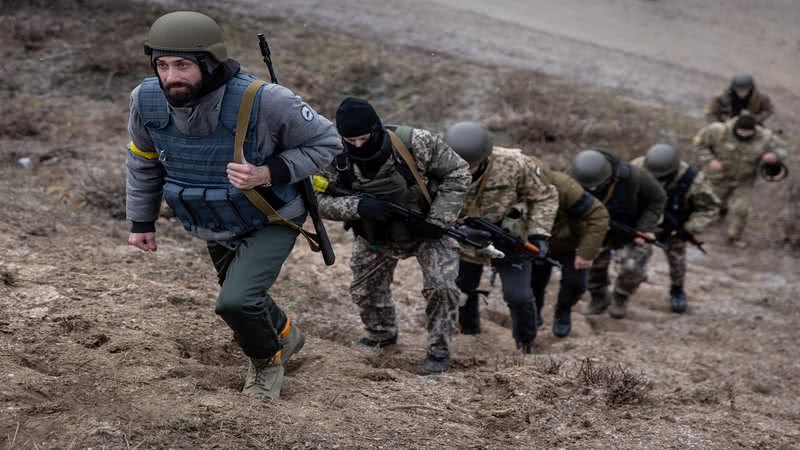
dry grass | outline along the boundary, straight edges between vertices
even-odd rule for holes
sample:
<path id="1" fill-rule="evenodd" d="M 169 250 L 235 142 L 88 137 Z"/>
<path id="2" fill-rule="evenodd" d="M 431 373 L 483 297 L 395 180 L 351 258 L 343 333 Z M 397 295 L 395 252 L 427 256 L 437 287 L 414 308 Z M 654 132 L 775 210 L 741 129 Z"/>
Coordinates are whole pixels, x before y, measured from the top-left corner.
<path id="1" fill-rule="evenodd" d="M 611 407 L 640 404 L 646 402 L 649 398 L 649 394 L 653 387 L 653 383 L 642 374 L 636 374 L 621 365 L 615 366 L 600 365 L 594 362 L 589 358 L 585 358 L 581 363 L 574 376 L 576 380 L 585 385 L 597 386 L 605 388 L 606 404 Z"/>

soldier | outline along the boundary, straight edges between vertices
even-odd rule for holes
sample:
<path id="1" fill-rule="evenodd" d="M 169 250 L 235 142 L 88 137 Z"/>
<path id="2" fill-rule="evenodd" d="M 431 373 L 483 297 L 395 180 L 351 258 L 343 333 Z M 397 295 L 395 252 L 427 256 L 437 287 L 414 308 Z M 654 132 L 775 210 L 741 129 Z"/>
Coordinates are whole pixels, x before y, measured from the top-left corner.
<path id="1" fill-rule="evenodd" d="M 759 126 L 752 115 L 742 115 L 722 123 L 715 123 L 707 126 L 700 130 L 694 139 L 699 161 L 721 203 L 721 213 L 727 216 L 728 224 L 726 232 L 729 242 L 739 248 L 747 247 L 746 241 L 742 240 L 742 233 L 746 224 L 749 211 L 751 194 L 760 165 L 781 166 L 787 156 L 786 143 L 770 130 Z"/>
<path id="2" fill-rule="evenodd" d="M 735 76 L 726 90 L 712 99 L 705 109 L 707 123 L 724 122 L 739 115 L 745 110 L 752 114 L 758 123 L 763 125 L 764 121 L 775 112 L 770 98 L 756 87 L 753 77 L 748 74 L 740 74 Z"/>
<path id="3" fill-rule="evenodd" d="M 571 309 L 580 299 L 587 289 L 587 272 L 598 255 L 608 230 L 609 216 L 605 207 L 598 199 L 583 190 L 581 185 L 564 173 L 552 170 L 546 172 L 547 180 L 557 188 L 559 197 L 559 205 L 550 240 L 550 255 L 561 263 L 561 273 L 560 288 L 554 310 L 553 334 L 558 337 L 567 337 L 571 331 Z M 538 315 L 541 320 L 546 288 L 553 266 L 542 261 L 535 261 L 531 281 L 536 298 Z"/>
<path id="4" fill-rule="evenodd" d="M 605 238 L 604 245 L 589 271 L 588 287 L 591 297 L 588 314 L 600 314 L 608 309 L 610 316 L 616 319 L 624 318 L 629 298 L 644 279 L 646 263 L 652 253 L 651 245 L 646 242 L 655 239 L 655 232 L 665 204 L 666 195 L 662 187 L 647 171 L 620 160 L 612 154 L 595 150 L 585 150 L 578 154 L 568 172 L 587 190 L 604 204 L 610 216 L 610 229 Z M 618 272 L 613 298 L 609 298 L 608 287 L 610 283 L 608 273 L 613 250 L 616 254 Z"/>
<path id="5" fill-rule="evenodd" d="M 669 266 L 671 283 L 670 300 L 672 311 L 679 314 L 686 311 L 688 304 L 684 288 L 684 283 L 686 272 L 686 242 L 701 242 L 697 236 L 717 217 L 719 210 L 719 202 L 704 174 L 680 159 L 676 150 L 673 146 L 665 144 L 656 144 L 648 150 L 646 156 L 636 158 L 632 162 L 633 166 L 646 168 L 659 182 L 667 194 L 667 202 L 658 236 L 659 241 L 665 244 L 664 250 Z"/>
<path id="6" fill-rule="evenodd" d="M 152 24 L 144 47 L 156 76 L 145 80 L 131 92 L 129 130 L 131 137 L 127 159 L 127 218 L 132 222 L 128 243 L 146 251 L 156 251 L 155 226 L 163 194 L 181 224 L 192 235 L 205 240 L 221 286 L 215 310 L 234 332 L 239 345 L 251 361 L 242 392 L 277 400 L 284 380 L 284 363 L 303 347 L 304 337 L 268 293 L 292 248 L 306 212 L 295 184 L 328 163 L 342 150 L 332 123 L 317 113 L 285 87 L 265 83 L 255 91 L 249 123 L 237 123 L 237 115 L 246 89 L 258 80 L 240 69 L 239 64 L 228 56 L 221 29 L 210 17 L 196 12 L 182 11 L 163 15 Z M 244 193 L 257 187 L 276 213 L 274 222 L 251 203 Z M 240 125 L 247 138 L 241 148 L 245 161 L 241 164 L 234 163 L 235 131 Z"/>
<path id="7" fill-rule="evenodd" d="M 470 179 L 468 165 L 439 137 L 427 131 L 403 126 L 392 129 L 385 127 L 372 106 L 362 98 L 346 98 L 336 111 L 336 124 L 346 151 L 336 159 L 328 175 L 332 183 L 357 195 L 336 197 L 322 193 L 319 203 L 321 215 L 331 220 L 344 221 L 355 233 L 351 263 L 353 278 L 350 291 L 353 302 L 358 306 L 367 335 L 355 342 L 362 346 L 381 347 L 397 344 L 398 331 L 391 291 L 391 283 L 398 260 L 415 256 L 422 270 L 424 283 L 422 293 L 426 301 L 428 339 L 427 355 L 422 368 L 430 374 L 448 371 L 451 335 L 455 332 L 459 293 L 455 281 L 458 271 L 458 243 L 450 237 L 444 237 L 440 228 L 452 224 L 459 216 Z M 432 227 L 424 223 L 409 224 L 399 220 L 386 205 L 389 201 L 410 209 L 427 213 L 427 221 L 440 227 Z M 359 196 L 361 192 L 372 195 Z"/>
<path id="8" fill-rule="evenodd" d="M 540 259 L 547 255 L 548 239 L 558 205 L 558 193 L 555 188 L 544 180 L 544 172 L 534 160 L 522 154 L 521 150 L 493 147 L 488 132 L 477 123 L 460 121 L 446 131 L 446 142 L 469 164 L 473 179 L 466 198 L 464 214 L 469 217 L 479 217 L 501 226 L 519 238 L 526 239 L 540 249 Z M 512 321 L 512 334 L 518 349 L 525 353 L 531 353 L 537 329 L 537 315 L 531 283 L 532 258 L 512 249 L 500 248 L 506 253 L 506 257 L 493 263 L 502 280 L 504 299 L 509 309 Z M 485 261 L 465 252 L 461 257 L 457 285 L 467 297 L 466 304 L 459 309 L 459 324 L 463 334 L 480 334 L 480 328 L 478 287 Z"/>

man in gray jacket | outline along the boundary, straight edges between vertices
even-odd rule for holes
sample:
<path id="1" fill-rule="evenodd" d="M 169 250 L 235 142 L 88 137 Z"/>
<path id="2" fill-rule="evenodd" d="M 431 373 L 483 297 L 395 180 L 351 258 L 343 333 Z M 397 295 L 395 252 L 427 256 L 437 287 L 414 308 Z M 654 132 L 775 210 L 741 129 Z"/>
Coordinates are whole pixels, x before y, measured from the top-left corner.
<path id="1" fill-rule="evenodd" d="M 284 380 L 284 363 L 304 345 L 303 335 L 268 294 L 292 248 L 307 213 L 296 184 L 331 162 L 342 148 L 333 124 L 321 116 L 288 89 L 272 84 L 259 85 L 254 77 L 240 71 L 238 62 L 228 58 L 220 27 L 209 17 L 199 13 L 183 11 L 164 15 L 153 23 L 144 49 L 157 76 L 144 80 L 131 94 L 129 129 L 131 137 L 127 161 L 127 218 L 132 222 L 128 243 L 145 251 L 156 251 L 155 225 L 162 195 L 189 234 L 205 240 L 221 286 L 215 310 L 232 329 L 241 348 L 251 361 L 243 393 L 277 399 Z M 240 163 L 234 163 L 235 131 L 240 124 L 237 118 L 243 98 L 254 99 L 243 143 Z M 251 202 L 250 195 L 259 195 L 275 212 L 269 217 Z"/>

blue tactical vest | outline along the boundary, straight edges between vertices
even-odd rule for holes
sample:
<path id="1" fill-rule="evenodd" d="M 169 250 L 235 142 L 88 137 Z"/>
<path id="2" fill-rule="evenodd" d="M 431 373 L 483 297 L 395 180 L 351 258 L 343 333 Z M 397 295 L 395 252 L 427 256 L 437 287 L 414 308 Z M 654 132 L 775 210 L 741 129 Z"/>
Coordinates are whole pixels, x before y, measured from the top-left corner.
<path id="1" fill-rule="evenodd" d="M 233 160 L 234 145 L 237 116 L 244 91 L 256 78 L 248 74 L 240 73 L 226 83 L 221 106 L 219 124 L 211 135 L 205 136 L 191 136 L 181 133 L 176 127 L 168 107 L 168 103 L 156 77 L 146 78 L 141 85 L 139 97 L 139 108 L 145 126 L 148 130 L 166 173 L 164 189 L 165 199 L 184 228 L 192 234 L 201 238 L 217 240 L 228 239 L 243 235 L 266 225 L 268 221 L 264 214 L 252 204 L 242 192 L 229 183 L 226 173 L 227 164 Z M 265 161 L 256 150 L 256 127 L 262 89 L 257 94 L 251 114 L 244 149 L 245 158 L 250 164 L 261 165 Z M 293 185 L 272 186 L 266 196 L 276 210 L 296 199 L 299 193 Z"/>

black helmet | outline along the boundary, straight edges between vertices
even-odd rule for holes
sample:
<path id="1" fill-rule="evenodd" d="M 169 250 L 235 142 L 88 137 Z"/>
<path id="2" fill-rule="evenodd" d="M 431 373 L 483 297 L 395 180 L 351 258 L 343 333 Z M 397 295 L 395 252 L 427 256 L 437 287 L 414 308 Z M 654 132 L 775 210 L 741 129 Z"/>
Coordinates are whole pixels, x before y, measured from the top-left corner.
<path id="1" fill-rule="evenodd" d="M 460 122 L 453 125 L 447 129 L 445 139 L 447 144 L 469 164 L 470 168 L 478 167 L 481 163 L 487 159 L 491 153 L 493 148 L 488 131 L 475 122 Z"/>
<path id="2" fill-rule="evenodd" d="M 656 178 L 660 178 L 675 174 L 680 167 L 680 161 L 677 150 L 673 146 L 666 144 L 656 144 L 649 149 L 646 155 L 644 163 L 645 168 Z"/>
<path id="3" fill-rule="evenodd" d="M 730 86 L 734 89 L 751 89 L 755 86 L 753 77 L 749 74 L 737 74 L 733 79 Z"/>
<path id="4" fill-rule="evenodd" d="M 613 168 L 611 163 L 608 159 L 602 152 L 595 150 L 583 150 L 575 158 L 572 165 L 569 170 L 569 174 L 586 189 L 593 189 L 601 185 L 610 179 L 613 174 Z"/>

